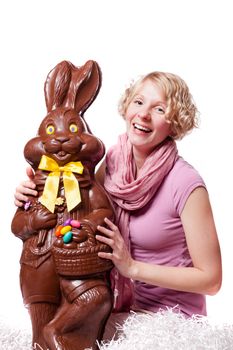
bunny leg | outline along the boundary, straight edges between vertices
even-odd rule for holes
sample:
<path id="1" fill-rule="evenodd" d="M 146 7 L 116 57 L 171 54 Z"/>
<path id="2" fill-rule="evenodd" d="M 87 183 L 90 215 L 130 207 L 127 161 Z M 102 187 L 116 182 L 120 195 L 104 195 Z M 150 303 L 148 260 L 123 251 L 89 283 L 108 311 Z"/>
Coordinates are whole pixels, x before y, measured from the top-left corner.
<path id="1" fill-rule="evenodd" d="M 32 343 L 33 349 L 37 345 L 38 345 L 43 349 L 47 349 L 45 341 L 43 335 L 43 330 L 46 324 L 47 324 L 53 319 L 55 314 L 57 310 L 57 306 L 56 304 L 48 303 L 36 302 L 38 303 L 33 303 L 28 305 L 28 310 L 30 315 L 32 328 Z"/>
<path id="2" fill-rule="evenodd" d="M 40 265 L 36 268 L 26 264 L 21 264 L 20 279 L 21 290 L 25 306 L 27 307 L 31 319 L 33 343 L 37 343 L 44 349 L 46 349 L 44 339 L 42 334 L 44 326 L 52 320 L 60 304 L 61 295 L 60 290 L 59 280 L 54 268 L 53 260 L 50 256 Z M 35 258 L 34 262 L 38 262 Z"/>
<path id="3" fill-rule="evenodd" d="M 103 285 L 98 285 L 86 291 L 77 297 L 71 302 L 64 300 L 54 319 L 44 328 L 44 335 L 46 343 L 50 350 L 81 350 L 88 348 L 97 349 L 96 340 L 101 340 L 104 330 L 105 324 L 110 314 L 112 306 L 112 298 L 108 287 Z"/>

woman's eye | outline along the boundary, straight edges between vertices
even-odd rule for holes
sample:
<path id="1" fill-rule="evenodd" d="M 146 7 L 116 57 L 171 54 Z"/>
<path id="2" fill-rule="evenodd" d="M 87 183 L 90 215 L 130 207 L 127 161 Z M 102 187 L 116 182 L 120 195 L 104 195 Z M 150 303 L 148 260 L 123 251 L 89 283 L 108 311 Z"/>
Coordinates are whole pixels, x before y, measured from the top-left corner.
<path id="1" fill-rule="evenodd" d="M 155 107 L 155 110 L 159 113 L 163 113 L 164 115 L 165 111 L 162 107 Z"/>
<path id="2" fill-rule="evenodd" d="M 72 133 L 76 133 L 78 130 L 78 128 L 76 124 L 72 123 L 71 125 L 70 123 L 69 129 Z"/>
<path id="3" fill-rule="evenodd" d="M 55 129 L 56 128 L 52 125 L 48 125 L 46 129 L 46 133 L 50 135 L 54 133 Z"/>
<path id="4" fill-rule="evenodd" d="M 135 101 L 134 99 L 134 103 L 140 105 L 142 105 L 144 103 L 140 100 L 136 99 Z"/>

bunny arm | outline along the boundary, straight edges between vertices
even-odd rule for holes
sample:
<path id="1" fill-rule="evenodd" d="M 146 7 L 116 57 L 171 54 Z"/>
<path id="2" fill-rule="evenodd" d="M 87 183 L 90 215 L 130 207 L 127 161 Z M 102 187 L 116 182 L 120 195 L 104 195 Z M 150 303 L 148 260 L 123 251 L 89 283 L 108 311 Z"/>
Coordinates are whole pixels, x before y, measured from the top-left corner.
<path id="1" fill-rule="evenodd" d="M 31 208 L 27 211 L 19 207 L 16 212 L 12 221 L 11 229 L 13 234 L 24 241 L 33 235 L 38 233 L 39 229 L 47 229 L 55 227 L 57 223 L 57 218 L 56 214 L 52 214 L 45 208 L 39 204 L 39 208 L 35 210 L 31 209 Z M 105 192 L 100 185 L 94 183 L 91 188 L 89 192 L 89 201 L 90 213 L 82 218 L 80 221 L 84 224 L 84 226 L 88 225 L 92 232 L 95 233 L 98 225 L 104 225 L 104 218 L 106 217 L 112 220 L 114 219 L 114 211 L 110 201 Z"/>
<path id="2" fill-rule="evenodd" d="M 24 241 L 31 237 L 33 235 L 37 234 L 42 229 L 46 230 L 52 228 L 56 226 L 57 219 L 57 215 L 51 213 L 45 208 L 40 205 L 40 208 L 36 210 L 32 209 L 31 208 L 27 211 L 19 207 L 16 212 L 12 221 L 11 228 L 12 233 L 17 237 Z"/>
<path id="3" fill-rule="evenodd" d="M 104 225 L 104 218 L 109 218 L 110 220 L 114 220 L 115 215 L 112 203 L 104 190 L 100 185 L 95 182 L 89 192 L 89 199 L 90 209 L 91 207 L 90 213 L 81 219 L 81 223 L 84 223 L 90 226 L 92 232 L 95 233 L 97 230 L 97 226 L 100 225 Z"/>
<path id="4" fill-rule="evenodd" d="M 32 229 L 31 224 L 31 218 L 29 213 L 20 208 L 18 208 L 15 214 L 11 224 L 11 230 L 14 235 L 24 241 L 28 238 L 33 234 L 35 233 L 35 230 Z"/>

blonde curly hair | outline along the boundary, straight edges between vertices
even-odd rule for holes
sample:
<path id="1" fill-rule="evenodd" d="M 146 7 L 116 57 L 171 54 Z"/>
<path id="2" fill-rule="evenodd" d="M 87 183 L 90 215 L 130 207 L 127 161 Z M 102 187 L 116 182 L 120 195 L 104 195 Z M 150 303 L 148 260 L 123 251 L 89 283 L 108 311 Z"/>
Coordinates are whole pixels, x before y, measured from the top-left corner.
<path id="1" fill-rule="evenodd" d="M 175 139 L 181 139 L 194 128 L 198 127 L 198 118 L 199 114 L 197 108 L 189 91 L 189 89 L 185 81 L 175 74 L 162 72 L 152 72 L 131 83 L 129 88 L 126 89 L 119 102 L 118 108 L 120 115 L 125 116 L 128 107 L 140 86 L 146 81 L 150 81 L 161 87 L 165 95 L 167 106 L 165 114 L 165 119 L 171 123 L 171 136 Z"/>

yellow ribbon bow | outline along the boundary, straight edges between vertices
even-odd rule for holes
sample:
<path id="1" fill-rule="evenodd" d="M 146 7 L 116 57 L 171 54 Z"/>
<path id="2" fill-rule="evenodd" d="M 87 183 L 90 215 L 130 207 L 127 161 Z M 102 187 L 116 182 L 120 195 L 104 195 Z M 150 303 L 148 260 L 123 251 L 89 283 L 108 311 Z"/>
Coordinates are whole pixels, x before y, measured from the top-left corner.
<path id="1" fill-rule="evenodd" d="M 70 211 L 81 202 L 81 197 L 80 193 L 79 184 L 76 178 L 72 172 L 82 174 L 84 169 L 83 165 L 80 161 L 76 162 L 70 162 L 60 167 L 55 160 L 44 155 L 43 154 L 38 168 L 41 170 L 51 171 L 47 178 L 45 184 L 44 190 L 42 196 L 40 197 L 40 201 L 50 212 L 54 212 L 58 191 L 59 185 L 59 181 L 61 172 L 63 172 L 63 180 L 65 192 L 65 196 L 67 204 L 68 211 Z"/>

